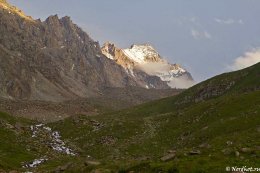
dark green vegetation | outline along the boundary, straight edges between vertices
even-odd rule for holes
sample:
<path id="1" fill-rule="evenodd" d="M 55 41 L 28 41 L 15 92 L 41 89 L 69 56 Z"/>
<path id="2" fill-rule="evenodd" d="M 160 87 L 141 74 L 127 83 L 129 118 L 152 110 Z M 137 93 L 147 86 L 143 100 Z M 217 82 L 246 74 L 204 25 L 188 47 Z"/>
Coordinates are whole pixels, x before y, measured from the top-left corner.
<path id="1" fill-rule="evenodd" d="M 25 134 L 21 128 L 18 132 L 18 129 L 14 126 L 18 126 L 17 122 L 19 122 L 19 128 L 23 125 L 29 123 L 26 121 L 21 119 L 15 118 L 3 113 L 0 113 L 0 134 L 1 138 L 0 149 L 0 168 L 5 168 L 10 169 L 14 168 L 21 167 L 21 162 L 25 160 L 32 159 L 34 155 L 29 153 L 30 152 L 26 152 L 26 145 L 24 145 L 24 139 L 28 137 L 26 133 Z"/>
<path id="2" fill-rule="evenodd" d="M 239 71 L 221 75 L 197 85 L 177 96 L 159 100 L 121 111 L 89 117 L 84 116 L 72 117 L 56 123 L 49 124 L 52 128 L 61 132 L 62 137 L 67 144 L 77 152 L 78 156 L 68 156 L 56 153 L 46 148 L 36 141 L 31 141 L 30 131 L 18 132 L 7 126 L 1 127 L 1 138 L 6 140 L 0 144 L 0 169 L 20 169 L 22 161 L 31 160 L 47 153 L 49 160 L 37 168 L 38 172 L 42 170 L 46 171 L 83 172 L 90 172 L 94 170 L 100 170 L 100 172 L 181 172 L 187 173 L 196 172 L 225 172 L 226 166 L 236 166 L 259 167 L 260 163 L 260 83 L 260 62 L 252 67 Z M 13 125 L 17 121 L 21 121 L 28 125 L 29 121 L 13 118 L 1 113 L 0 119 Z M 26 146 L 30 148 L 32 144 L 39 146 L 30 151 L 25 150 Z M 13 143 L 12 147 L 7 144 Z M 13 154 L 17 155 L 14 160 Z"/>

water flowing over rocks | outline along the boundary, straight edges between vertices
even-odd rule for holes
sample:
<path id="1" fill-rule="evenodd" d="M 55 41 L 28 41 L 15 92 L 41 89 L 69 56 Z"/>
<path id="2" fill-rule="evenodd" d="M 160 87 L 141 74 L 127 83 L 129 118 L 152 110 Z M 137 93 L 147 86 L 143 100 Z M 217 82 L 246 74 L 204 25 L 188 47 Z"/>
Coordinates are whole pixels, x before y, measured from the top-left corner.
<path id="1" fill-rule="evenodd" d="M 44 136 L 48 139 L 46 141 L 46 145 L 47 145 L 55 151 L 69 155 L 75 156 L 76 154 L 70 148 L 66 146 L 65 142 L 61 140 L 61 136 L 59 132 L 58 131 L 54 131 L 49 127 L 48 127 L 43 124 L 38 124 L 30 127 L 32 132 L 32 138 L 36 138 L 40 136 Z"/>

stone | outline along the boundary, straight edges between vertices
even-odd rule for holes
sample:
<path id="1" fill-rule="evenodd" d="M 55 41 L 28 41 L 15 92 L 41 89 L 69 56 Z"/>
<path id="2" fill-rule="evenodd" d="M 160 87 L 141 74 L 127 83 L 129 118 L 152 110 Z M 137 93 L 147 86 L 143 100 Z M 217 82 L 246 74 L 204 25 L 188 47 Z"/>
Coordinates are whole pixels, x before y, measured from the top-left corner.
<path id="1" fill-rule="evenodd" d="M 101 163 L 97 161 L 92 161 L 88 160 L 84 162 L 84 165 L 87 166 L 97 166 L 101 164 Z"/>
<path id="2" fill-rule="evenodd" d="M 14 126 L 16 130 L 17 129 L 19 131 L 23 130 L 27 127 L 22 124 L 18 122 L 17 123 L 16 122 Z"/>
<path id="3" fill-rule="evenodd" d="M 176 157 L 176 154 L 174 153 L 170 153 L 172 154 L 168 154 L 164 156 L 160 159 L 161 161 L 166 162 L 172 160 Z"/>
<path id="4" fill-rule="evenodd" d="M 14 129 L 14 126 L 8 123 L 5 124 L 7 128 L 12 129 Z"/>
<path id="5" fill-rule="evenodd" d="M 71 167 L 72 163 L 67 163 L 66 165 L 60 166 L 54 171 L 57 173 L 58 173 L 66 171 L 66 170 L 70 168 L 68 167 Z"/>
<path id="6" fill-rule="evenodd" d="M 232 152 L 232 150 L 230 149 L 223 149 L 222 152 L 224 155 L 230 155 Z"/>
<path id="7" fill-rule="evenodd" d="M 242 148 L 239 150 L 243 153 L 251 153 L 252 151 L 252 149 L 250 148 Z"/>
<path id="8" fill-rule="evenodd" d="M 197 155 L 201 154 L 201 151 L 197 150 L 193 150 L 189 152 L 189 155 Z"/>
<path id="9" fill-rule="evenodd" d="M 174 150 L 168 150 L 167 153 L 176 153 L 176 151 Z"/>
<path id="10" fill-rule="evenodd" d="M 210 148 L 210 145 L 208 143 L 204 143 L 198 146 L 201 148 L 208 148 L 206 149 Z"/>
<path id="11" fill-rule="evenodd" d="M 228 141 L 225 143 L 229 146 L 230 146 L 234 143 L 232 141 Z"/>
<path id="12" fill-rule="evenodd" d="M 236 158 L 237 157 L 241 156 L 239 155 L 241 154 L 237 151 L 235 151 Z"/>

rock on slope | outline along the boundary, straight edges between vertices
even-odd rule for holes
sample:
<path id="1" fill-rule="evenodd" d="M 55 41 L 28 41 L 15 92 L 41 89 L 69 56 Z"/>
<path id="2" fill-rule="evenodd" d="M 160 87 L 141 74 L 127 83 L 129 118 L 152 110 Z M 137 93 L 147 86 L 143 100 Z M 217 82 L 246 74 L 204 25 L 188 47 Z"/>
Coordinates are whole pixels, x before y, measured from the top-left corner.
<path id="1" fill-rule="evenodd" d="M 96 96 L 102 93 L 103 88 L 110 87 L 124 87 L 129 86 L 144 87 L 150 83 L 157 89 L 168 88 L 167 84 L 163 82 L 157 77 L 147 77 L 147 81 L 136 80 L 133 76 L 129 75 L 121 66 L 106 58 L 102 53 L 99 44 L 93 40 L 67 17 L 59 19 L 57 15 L 48 17 L 45 21 L 35 20 L 25 15 L 18 9 L 1 0 L 0 5 L 0 95 L 5 98 L 20 99 L 25 99 L 53 101 L 59 101 L 81 97 L 91 97 Z M 139 76 L 148 76 L 146 73 L 140 72 Z"/>
<path id="2" fill-rule="evenodd" d="M 131 48 L 123 49 L 118 48 L 113 44 L 108 42 L 103 45 L 102 50 L 103 54 L 110 59 L 114 60 L 118 64 L 122 66 L 127 72 L 135 78 L 139 77 L 135 74 L 142 71 L 152 76 L 159 76 L 162 81 L 166 81 L 170 87 L 175 88 L 186 88 L 191 86 L 195 83 L 190 73 L 177 64 L 171 64 L 161 57 L 157 51 L 149 44 L 137 45 L 132 45 Z M 149 88 L 154 86 L 149 85 Z"/>

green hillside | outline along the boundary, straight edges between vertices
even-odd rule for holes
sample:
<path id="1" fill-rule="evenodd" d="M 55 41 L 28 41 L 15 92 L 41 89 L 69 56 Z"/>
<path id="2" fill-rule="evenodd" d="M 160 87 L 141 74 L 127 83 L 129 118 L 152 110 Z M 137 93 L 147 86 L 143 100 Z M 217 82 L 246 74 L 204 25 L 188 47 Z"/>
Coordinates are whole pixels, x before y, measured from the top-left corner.
<path id="1" fill-rule="evenodd" d="M 57 153 L 46 148 L 43 141 L 46 135 L 42 135 L 36 139 L 31 139 L 29 130 L 19 134 L 14 130 L 5 127 L 1 129 L 0 133 L 5 142 L 0 144 L 0 169 L 16 169 L 26 171 L 86 172 L 144 172 L 179 172 L 183 173 L 202 172 L 226 172 L 226 166 L 235 166 L 260 167 L 260 161 L 260 62 L 252 67 L 239 71 L 220 75 L 195 86 L 177 96 L 159 100 L 121 111 L 94 116 L 81 116 L 69 118 L 49 125 L 52 129 L 60 132 L 63 140 L 76 152 L 76 156 L 69 156 Z M 48 161 L 33 169 L 21 169 L 19 163 L 37 158 L 43 155 L 48 156 Z M 12 118 L 5 114 L 0 114 L 1 119 L 8 122 L 14 126 L 16 121 L 22 121 L 28 126 L 36 123 Z M 34 144 L 34 149 L 26 150 L 26 146 Z M 14 147 L 10 147 L 7 143 L 15 143 Z M 17 153 L 18 158 L 13 159 L 12 155 Z M 13 140 L 17 137 L 22 140 Z"/>
<path id="2" fill-rule="evenodd" d="M 26 151 L 25 139 L 29 138 L 29 137 L 28 133 L 26 133 L 24 128 L 29 122 L 25 120 L 17 118 L 12 117 L 4 113 L 0 113 L 0 134 L 1 138 L 0 147 L 0 170 L 3 169 L 13 169 L 19 167 L 21 167 L 21 162 L 32 159 L 34 157 L 33 153 L 27 152 Z"/>

